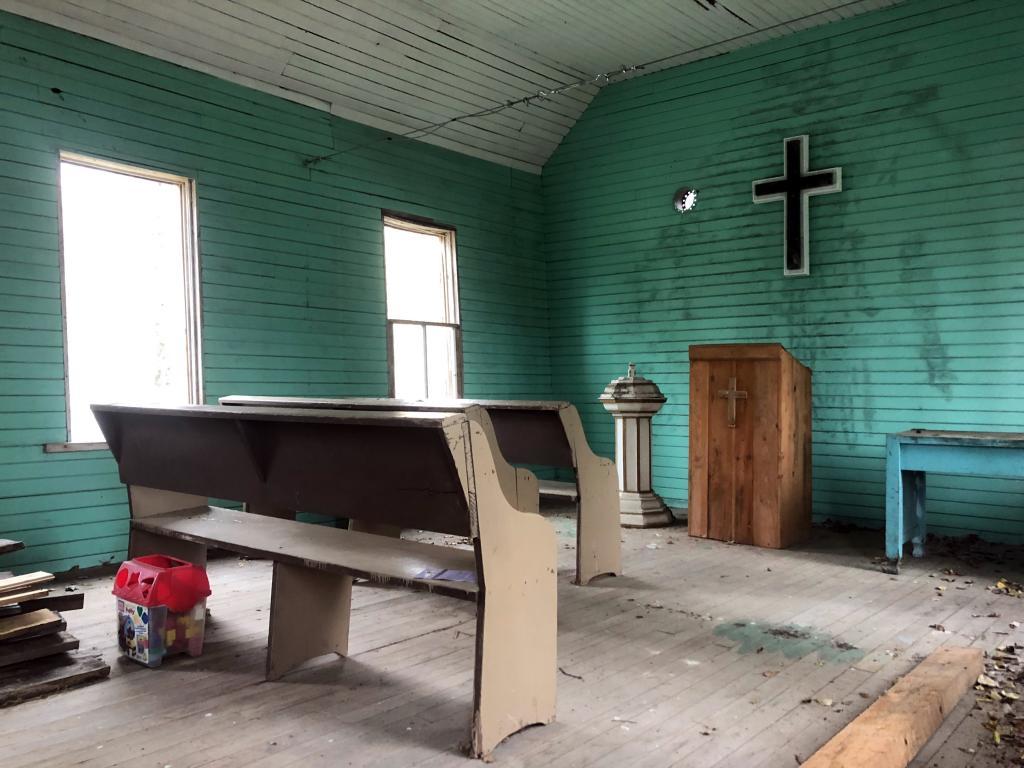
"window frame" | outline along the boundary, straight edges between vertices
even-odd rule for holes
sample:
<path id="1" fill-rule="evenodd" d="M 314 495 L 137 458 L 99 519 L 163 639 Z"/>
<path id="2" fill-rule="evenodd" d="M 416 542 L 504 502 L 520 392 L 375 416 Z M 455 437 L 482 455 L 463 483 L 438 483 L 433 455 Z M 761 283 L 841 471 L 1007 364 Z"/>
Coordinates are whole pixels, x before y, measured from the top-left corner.
<path id="1" fill-rule="evenodd" d="M 67 163 L 144 179 L 178 185 L 181 191 L 182 250 L 186 317 L 185 324 L 186 364 L 189 404 L 202 404 L 204 400 L 204 386 L 202 364 L 201 276 L 199 251 L 197 199 L 195 178 L 66 150 L 59 150 L 57 159 L 58 255 L 60 278 L 61 319 L 65 408 L 65 441 L 44 444 L 44 453 L 60 453 L 74 451 L 105 450 L 109 447 L 103 442 L 72 442 L 70 438 L 71 403 L 68 358 L 68 334 L 67 291 L 65 265 L 64 220 L 61 174 L 61 165 Z"/>
<path id="2" fill-rule="evenodd" d="M 456 245 L 456 227 L 444 225 L 427 218 L 382 209 L 382 252 L 385 277 L 385 314 L 388 375 L 388 397 L 395 398 L 395 366 L 393 329 L 396 324 L 419 326 L 424 329 L 429 326 L 451 328 L 454 332 L 455 353 L 456 397 L 461 399 L 464 393 L 463 354 L 459 281 Z M 389 318 L 387 304 L 387 259 L 383 236 L 385 226 L 418 233 L 443 237 L 445 267 L 451 279 L 445 283 L 445 290 L 452 293 L 445 298 L 454 311 L 454 322 L 432 322 Z M 424 359 L 426 362 L 426 351 L 424 347 Z"/>

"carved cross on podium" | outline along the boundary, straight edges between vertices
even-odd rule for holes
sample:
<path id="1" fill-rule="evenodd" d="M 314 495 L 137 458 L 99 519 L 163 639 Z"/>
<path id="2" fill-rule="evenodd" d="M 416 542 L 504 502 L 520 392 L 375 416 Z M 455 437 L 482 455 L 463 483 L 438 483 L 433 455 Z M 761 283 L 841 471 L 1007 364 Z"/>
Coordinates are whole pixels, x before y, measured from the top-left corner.
<path id="1" fill-rule="evenodd" d="M 728 399 L 728 425 L 731 429 L 736 427 L 736 403 L 737 399 L 746 399 L 749 394 L 745 391 L 737 390 L 737 381 L 736 377 L 730 377 L 728 384 L 728 389 L 718 391 L 719 396 Z"/>
<path id="2" fill-rule="evenodd" d="M 784 201 L 784 276 L 809 275 L 808 233 L 809 229 L 809 196 L 842 191 L 842 172 L 840 167 L 817 171 L 808 171 L 808 135 L 802 135 L 784 139 L 784 176 L 754 181 L 752 185 L 753 203 L 760 203 L 779 200 Z"/>

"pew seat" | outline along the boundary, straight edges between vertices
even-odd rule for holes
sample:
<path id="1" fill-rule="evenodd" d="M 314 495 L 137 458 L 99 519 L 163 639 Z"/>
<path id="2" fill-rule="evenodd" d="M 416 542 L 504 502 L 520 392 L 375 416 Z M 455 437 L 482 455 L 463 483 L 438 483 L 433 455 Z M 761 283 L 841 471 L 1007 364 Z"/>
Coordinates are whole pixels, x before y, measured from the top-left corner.
<path id="1" fill-rule="evenodd" d="M 222 549 L 250 557 L 265 559 L 368 580 L 434 592 L 455 598 L 475 601 L 478 593 L 476 578 L 476 558 L 472 549 L 464 549 L 321 526 L 212 506 L 206 506 L 142 518 L 132 522 L 132 530 Z M 428 577 L 449 573 L 458 580 Z"/>

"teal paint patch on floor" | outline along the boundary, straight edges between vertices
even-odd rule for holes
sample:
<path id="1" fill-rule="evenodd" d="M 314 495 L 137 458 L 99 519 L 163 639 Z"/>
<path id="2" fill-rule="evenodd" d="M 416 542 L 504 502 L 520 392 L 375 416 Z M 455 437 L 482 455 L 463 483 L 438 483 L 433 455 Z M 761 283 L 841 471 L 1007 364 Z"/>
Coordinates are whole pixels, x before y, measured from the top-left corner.
<path id="1" fill-rule="evenodd" d="M 865 654 L 863 650 L 811 629 L 794 625 L 773 625 L 754 622 L 733 621 L 717 625 L 714 630 L 714 636 L 723 637 L 738 643 L 738 653 L 781 653 L 788 659 L 800 658 L 815 652 L 822 661 L 830 663 L 852 664 L 861 660 Z"/>

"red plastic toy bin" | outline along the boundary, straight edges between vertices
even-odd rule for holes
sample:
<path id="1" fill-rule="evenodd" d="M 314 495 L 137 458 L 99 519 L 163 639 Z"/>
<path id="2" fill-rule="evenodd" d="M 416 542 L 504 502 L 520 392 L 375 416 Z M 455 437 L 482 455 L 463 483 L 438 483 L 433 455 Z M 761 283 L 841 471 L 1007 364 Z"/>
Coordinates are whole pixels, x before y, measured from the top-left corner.
<path id="1" fill-rule="evenodd" d="M 159 666 L 165 656 L 183 652 L 193 656 L 201 655 L 205 625 L 205 600 L 211 593 L 205 568 L 165 555 L 149 555 L 124 562 L 117 572 L 112 592 L 116 596 L 118 643 L 124 655 L 151 667 Z"/>
<path id="2" fill-rule="evenodd" d="M 189 562 L 164 555 L 148 555 L 124 562 L 117 572 L 113 594 L 144 606 L 166 605 L 169 610 L 179 613 L 187 612 L 198 602 L 211 594 L 207 575 L 204 569 Z"/>

